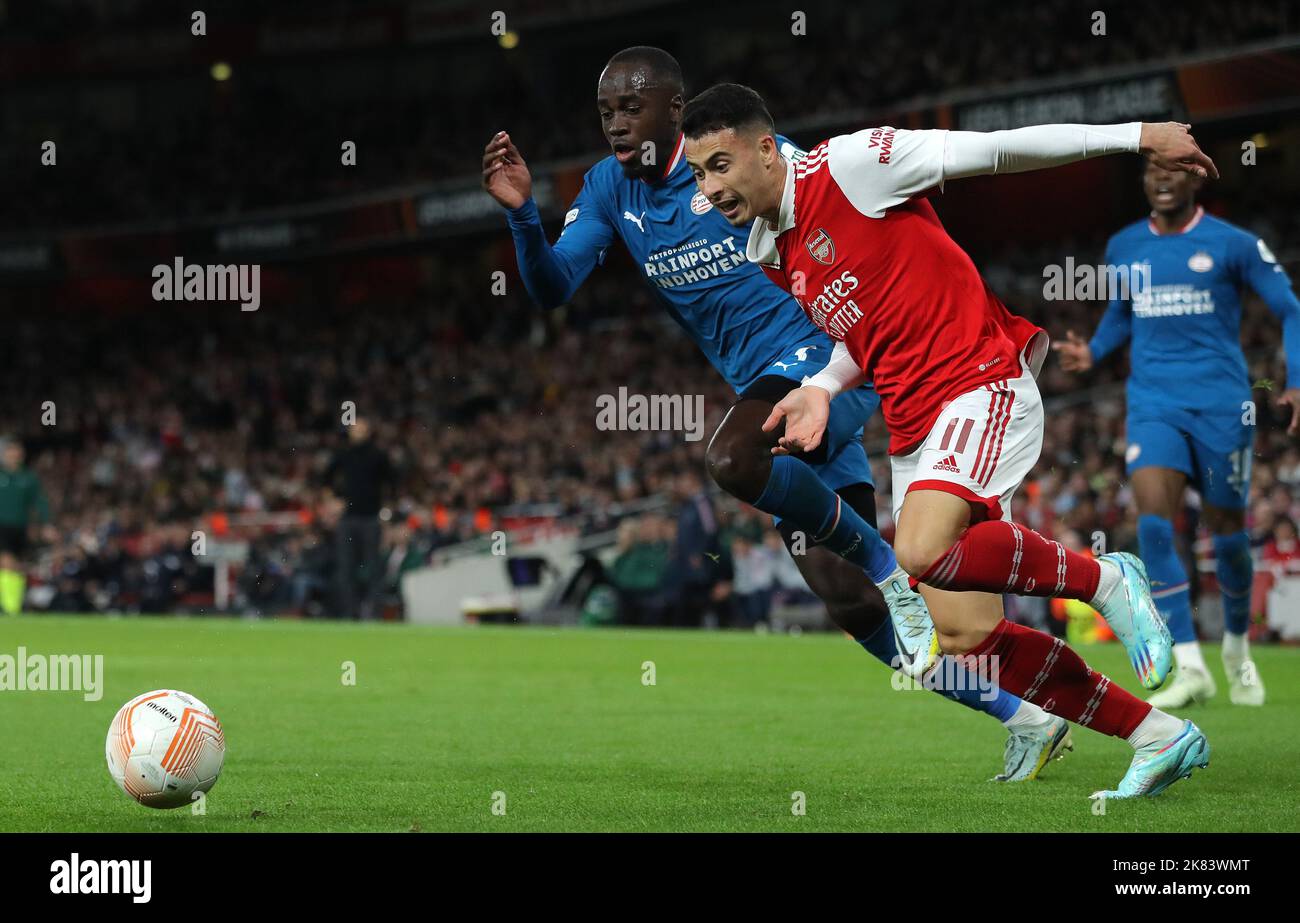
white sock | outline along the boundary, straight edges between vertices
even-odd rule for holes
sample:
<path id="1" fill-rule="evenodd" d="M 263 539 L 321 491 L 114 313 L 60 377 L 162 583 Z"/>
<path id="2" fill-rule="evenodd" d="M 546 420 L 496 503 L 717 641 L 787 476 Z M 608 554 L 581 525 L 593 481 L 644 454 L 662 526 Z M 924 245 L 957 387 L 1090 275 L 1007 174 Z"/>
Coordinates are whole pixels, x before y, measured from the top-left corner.
<path id="1" fill-rule="evenodd" d="M 1225 631 L 1223 637 L 1222 655 L 1225 665 L 1229 665 L 1235 668 L 1250 659 L 1249 643 L 1246 634 L 1239 635 Z"/>
<path id="2" fill-rule="evenodd" d="M 1090 607 L 1100 610 L 1114 590 L 1120 586 L 1122 581 L 1122 573 L 1119 566 L 1110 561 L 1102 559 L 1098 561 L 1100 568 L 1100 574 L 1097 591 L 1089 602 Z"/>
<path id="3" fill-rule="evenodd" d="M 1040 727 L 1049 721 L 1049 715 L 1036 704 L 1022 700 L 1015 713 L 1003 723 L 1008 730 L 1025 729 Z"/>
<path id="4" fill-rule="evenodd" d="M 883 592 L 892 580 L 899 579 L 906 585 L 908 581 L 909 576 L 900 565 L 895 564 L 894 568 L 882 578 L 878 580 L 872 575 L 868 573 L 868 575 L 879 589 Z"/>
<path id="5" fill-rule="evenodd" d="M 1173 649 L 1176 662 L 1179 669 L 1195 669 L 1208 674 L 1208 667 L 1204 660 L 1198 641 L 1176 643 Z"/>
<path id="6" fill-rule="evenodd" d="M 1163 712 L 1154 707 L 1126 740 L 1137 750 L 1163 745 L 1181 732 L 1184 725 L 1183 720 Z"/>

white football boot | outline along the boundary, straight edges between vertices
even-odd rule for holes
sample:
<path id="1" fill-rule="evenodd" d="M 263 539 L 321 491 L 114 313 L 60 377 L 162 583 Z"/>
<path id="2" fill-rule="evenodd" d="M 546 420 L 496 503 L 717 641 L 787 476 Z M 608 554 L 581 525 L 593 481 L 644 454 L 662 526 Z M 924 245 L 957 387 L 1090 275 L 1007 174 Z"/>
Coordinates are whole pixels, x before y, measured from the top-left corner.
<path id="1" fill-rule="evenodd" d="M 1180 666 L 1167 686 L 1148 698 L 1148 703 L 1162 711 L 1176 711 L 1192 705 L 1207 703 L 1217 693 L 1216 685 L 1210 673 L 1197 667 L 1187 666 Z"/>

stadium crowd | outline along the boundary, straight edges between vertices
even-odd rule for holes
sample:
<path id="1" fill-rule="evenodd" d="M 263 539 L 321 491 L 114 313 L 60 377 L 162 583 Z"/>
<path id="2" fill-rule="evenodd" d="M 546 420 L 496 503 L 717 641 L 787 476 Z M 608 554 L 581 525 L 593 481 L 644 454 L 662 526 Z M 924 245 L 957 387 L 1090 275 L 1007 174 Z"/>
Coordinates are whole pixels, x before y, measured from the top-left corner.
<path id="1" fill-rule="evenodd" d="M 602 147 L 591 89 L 608 50 L 574 45 L 573 25 L 591 13 L 585 4 L 573 3 L 568 23 L 557 9 L 511 52 L 495 47 L 488 31 L 438 46 L 436 55 L 417 44 L 323 69 L 312 56 L 239 59 L 231 80 L 217 84 L 197 66 L 171 80 L 137 72 L 80 85 L 16 86 L 0 114 L 0 196 L 5 202 L 5 232 L 105 224 L 223 218 L 256 210 L 464 175 L 466 153 L 506 126 L 533 163 L 589 155 Z M 1023 79 L 1085 73 L 1094 67 L 1121 67 L 1300 33 L 1300 15 L 1287 0 L 1243 0 L 1230 4 L 1194 0 L 1170 18 L 1159 0 L 1133 0 L 1109 11 L 1104 34 L 1096 34 L 1092 12 L 1069 0 L 1006 0 L 995 5 L 942 0 L 927 4 L 843 4 L 812 0 L 799 8 L 806 16 L 806 34 L 791 42 L 791 11 L 771 1 L 747 5 L 746 15 L 771 27 L 723 35 L 695 29 L 690 3 L 665 2 L 653 38 L 691 62 L 688 91 L 720 81 L 745 82 L 764 91 L 778 125 L 817 120 L 953 90 L 991 89 Z M 72 15 L 85 34 L 143 24 L 153 29 L 189 27 L 167 3 L 109 4 L 66 0 L 59 3 L 0 6 L 0 20 L 15 37 L 53 34 L 56 18 Z M 237 4 L 223 13 L 224 21 L 260 23 L 267 30 L 302 14 L 302 10 L 269 11 L 265 4 Z M 58 144 L 58 170 L 52 172 L 34 153 L 46 139 Z M 334 4 L 334 22 L 370 12 L 363 4 Z M 342 166 L 339 145 L 346 139 L 357 143 L 356 165 Z M 545 60 L 548 80 L 535 79 L 536 67 L 512 63 L 511 54 L 531 64 Z M 484 54 L 499 58 L 490 80 L 481 79 Z M 1006 36 L 1006 41 L 969 41 L 970 36 Z M 799 80 L 772 79 L 772 74 L 799 74 Z M 213 12 L 212 29 L 224 22 Z"/>

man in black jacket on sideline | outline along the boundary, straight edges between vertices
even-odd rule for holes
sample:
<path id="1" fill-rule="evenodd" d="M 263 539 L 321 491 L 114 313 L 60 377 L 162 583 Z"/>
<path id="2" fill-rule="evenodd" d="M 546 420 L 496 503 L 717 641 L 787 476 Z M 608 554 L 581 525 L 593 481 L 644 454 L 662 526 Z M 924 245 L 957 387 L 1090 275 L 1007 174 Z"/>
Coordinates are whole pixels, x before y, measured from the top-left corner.
<path id="1" fill-rule="evenodd" d="M 394 471 L 388 456 L 373 440 L 368 419 L 357 418 L 347 431 L 348 444 L 336 452 L 326 471 L 326 483 L 345 503 L 336 531 L 336 568 L 338 617 L 368 620 L 378 618 L 378 596 L 382 588 L 383 570 L 380 554 L 382 490 L 394 482 Z"/>

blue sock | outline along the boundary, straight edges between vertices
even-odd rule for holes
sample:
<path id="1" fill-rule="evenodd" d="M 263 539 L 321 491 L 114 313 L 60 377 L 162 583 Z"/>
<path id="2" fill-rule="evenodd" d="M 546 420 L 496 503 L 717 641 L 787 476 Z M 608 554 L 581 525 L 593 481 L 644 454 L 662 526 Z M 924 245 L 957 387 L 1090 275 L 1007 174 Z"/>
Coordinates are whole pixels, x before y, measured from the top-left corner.
<path id="1" fill-rule="evenodd" d="M 1249 609 L 1253 575 L 1253 565 L 1248 534 L 1244 530 L 1230 535 L 1214 535 L 1213 542 L 1216 559 L 1216 572 L 1221 591 L 1224 607 L 1225 631 L 1238 635 L 1246 634 L 1249 627 L 1250 614 Z"/>
<path id="2" fill-rule="evenodd" d="M 896 659 L 899 655 L 895 640 L 893 631 L 889 630 L 887 623 L 883 620 L 870 637 L 854 639 L 870 654 L 894 670 L 900 661 Z"/>
<path id="3" fill-rule="evenodd" d="M 864 569 L 875 583 L 881 584 L 897 567 L 893 550 L 865 520 L 822 481 L 809 465 L 790 456 L 775 456 L 767 485 L 753 505 L 759 510 L 786 519 L 804 532 L 809 544 L 823 545 Z"/>
<path id="4" fill-rule="evenodd" d="M 961 689 L 934 689 L 940 694 L 974 710 L 988 714 L 1002 722 L 1009 720 L 1019 708 L 1022 699 L 998 687 L 993 687 L 994 696 L 989 699 L 989 692 L 983 691 L 973 677 L 970 681 L 956 684 L 965 687 Z M 883 622 L 872 636 L 856 640 L 866 651 L 892 669 L 896 669 L 898 653 L 893 633 Z M 949 674 L 941 670 L 935 675 L 941 677 Z"/>
<path id="5" fill-rule="evenodd" d="M 1187 573 L 1174 547 L 1174 530 L 1171 520 L 1151 514 L 1139 515 L 1138 527 L 1140 556 L 1150 577 L 1153 598 L 1159 611 L 1166 621 L 1176 644 L 1197 641 L 1191 613 Z"/>

